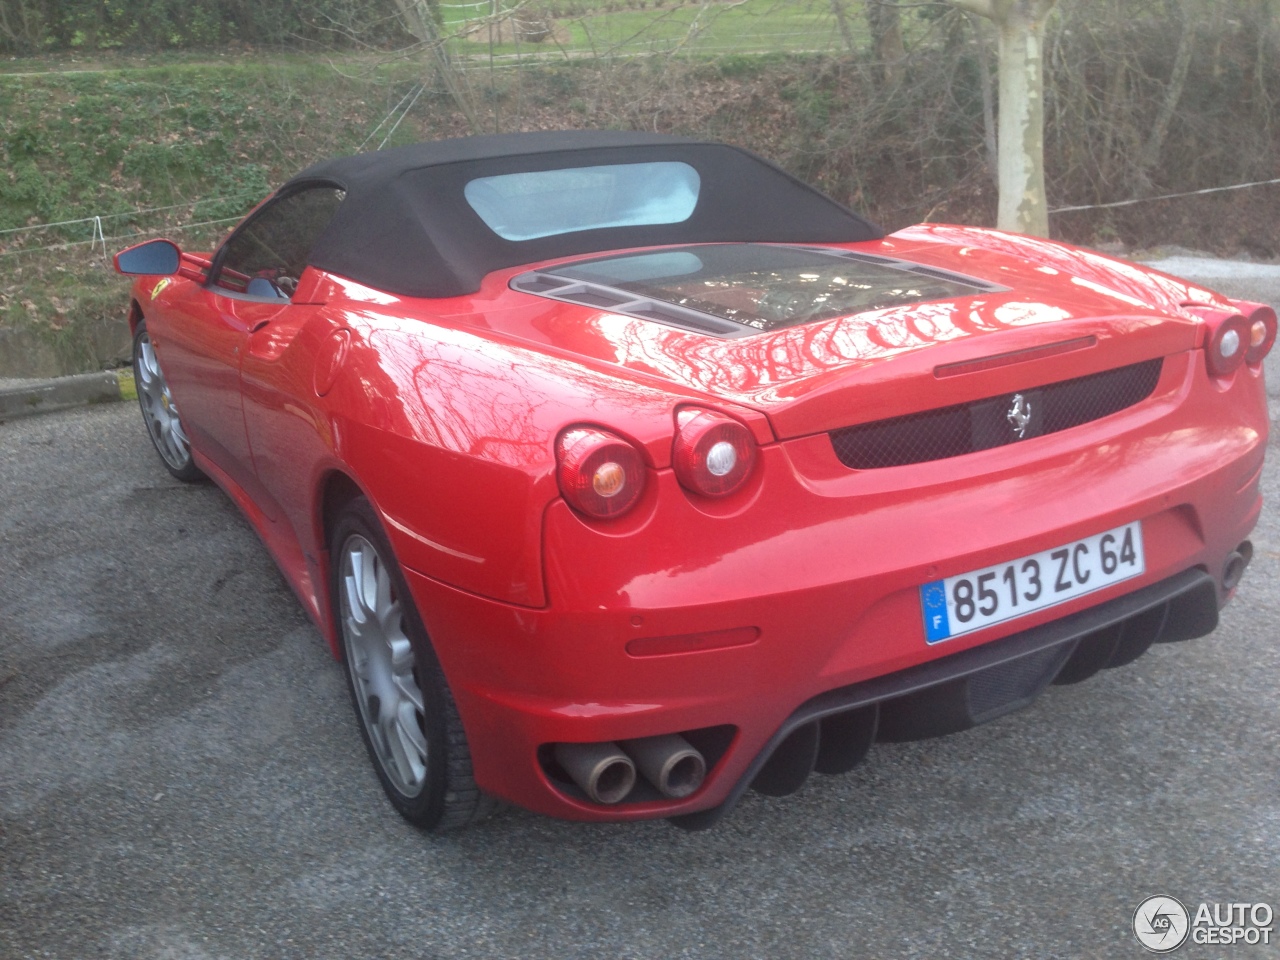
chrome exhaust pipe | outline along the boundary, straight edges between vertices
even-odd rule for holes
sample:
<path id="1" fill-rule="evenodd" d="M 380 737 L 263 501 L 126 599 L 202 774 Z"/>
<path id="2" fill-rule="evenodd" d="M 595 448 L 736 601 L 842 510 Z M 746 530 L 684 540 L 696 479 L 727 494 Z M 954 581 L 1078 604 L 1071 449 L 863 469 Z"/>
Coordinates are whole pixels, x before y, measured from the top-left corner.
<path id="1" fill-rule="evenodd" d="M 1240 544 L 1234 552 L 1230 554 L 1225 565 L 1222 580 L 1224 590 L 1229 591 L 1235 588 L 1239 583 L 1252 558 L 1253 548 L 1251 542 L 1246 540 Z"/>
<path id="2" fill-rule="evenodd" d="M 615 804 L 624 799 L 631 791 L 636 781 L 636 768 L 632 760 L 612 742 L 599 743 L 558 743 L 554 749 L 555 759 L 592 801 L 602 804 Z"/>
<path id="3" fill-rule="evenodd" d="M 665 797 L 678 799 L 688 796 L 700 787 L 706 775 L 706 763 L 701 753 L 678 734 L 671 734 L 622 742 L 622 747 L 633 759 L 643 775 Z"/>

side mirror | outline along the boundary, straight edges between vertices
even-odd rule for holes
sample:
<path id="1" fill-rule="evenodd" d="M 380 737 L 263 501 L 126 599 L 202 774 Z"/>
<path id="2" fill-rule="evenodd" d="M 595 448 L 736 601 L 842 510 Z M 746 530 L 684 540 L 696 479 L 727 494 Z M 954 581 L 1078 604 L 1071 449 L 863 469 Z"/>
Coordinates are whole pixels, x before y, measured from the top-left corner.
<path id="1" fill-rule="evenodd" d="M 176 244 L 166 239 L 154 239 L 128 248 L 117 253 L 114 258 L 114 267 L 117 272 L 124 275 L 171 275 L 178 272 L 181 261 L 181 252 Z"/>

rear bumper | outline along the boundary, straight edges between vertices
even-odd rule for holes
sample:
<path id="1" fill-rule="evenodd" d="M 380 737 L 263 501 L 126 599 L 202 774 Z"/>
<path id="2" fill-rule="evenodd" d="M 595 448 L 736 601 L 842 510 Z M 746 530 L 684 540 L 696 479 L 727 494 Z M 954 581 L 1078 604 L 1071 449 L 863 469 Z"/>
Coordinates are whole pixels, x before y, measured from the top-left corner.
<path id="1" fill-rule="evenodd" d="M 780 746 L 798 730 L 834 715 L 875 706 L 879 740 L 902 740 L 941 735 L 989 721 L 1030 703 L 1050 682 L 1073 682 L 1106 667 L 1121 666 L 1145 652 L 1150 643 L 1189 639 L 1207 634 L 1215 628 L 1222 586 L 1202 568 L 1196 567 L 1074 613 L 940 658 L 815 693 L 812 685 L 771 683 L 767 666 L 755 667 L 759 682 L 743 686 L 704 675 L 704 695 L 631 702 L 605 699 L 560 699 L 454 681 L 454 690 L 467 730 L 477 782 L 488 792 L 543 814 L 572 820 L 619 821 L 667 817 L 689 830 L 712 826 L 734 806 Z M 685 800 L 646 800 L 603 806 L 589 802 L 573 785 L 551 778 L 539 759 L 539 749 L 550 743 L 615 741 L 709 728 L 733 732 L 722 755 L 708 758 L 710 771 L 702 788 Z M 440 599 L 439 585 L 426 585 L 413 574 L 414 593 Z M 726 660 L 734 650 L 671 658 Z M 974 692 L 969 680 L 981 676 L 986 692 Z"/>
<path id="2" fill-rule="evenodd" d="M 1193 569 L 1097 606 L 987 644 L 892 674 L 825 692 L 801 705 L 774 733 L 720 806 L 675 818 L 676 825 L 695 830 L 712 826 L 728 812 L 785 743 L 804 727 L 838 716 L 875 709 L 867 718 L 879 740 L 908 740 L 951 733 L 987 722 L 1030 703 L 1051 683 L 1084 680 L 1100 669 L 1131 663 L 1153 643 L 1182 641 L 1209 634 L 1217 625 L 1218 584 L 1203 570 Z"/>
<path id="3" fill-rule="evenodd" d="M 1166 604 L 1186 590 L 1199 599 L 1167 609 L 1213 611 L 1230 597 L 1220 582 L 1229 557 L 1251 531 L 1261 510 L 1259 481 L 1268 423 L 1261 383 L 1241 376 L 1230 390 L 1209 385 L 1193 365 L 1170 362 L 1153 401 L 1087 427 L 949 461 L 860 473 L 839 466 L 823 436 L 763 448 L 755 486 L 726 504 L 692 503 L 669 473 L 658 472 L 635 513 L 610 527 L 584 523 L 557 501 L 543 522 L 549 606 L 530 610 L 460 591 L 409 570 L 406 575 L 459 705 L 480 787 L 516 804 L 559 818 L 604 821 L 671 817 L 691 827 L 713 822 L 751 784 L 779 742 L 823 716 L 883 702 L 881 738 L 959 729 L 966 717 L 912 731 L 912 720 L 939 708 L 903 710 L 918 685 L 938 689 L 1011 660 L 1032 696 L 1063 669 L 1080 671 L 1074 648 L 1098 647 L 1080 639 Z M 1142 523 L 1146 560 L 1144 575 L 1036 613 L 931 646 L 925 642 L 918 587 L 924 583 L 1049 549 L 1134 521 Z M 598 806 L 551 776 L 538 754 L 549 744 L 626 740 L 710 728 L 733 731 L 699 790 L 682 800 L 642 799 Z M 754 642 L 694 653 L 635 656 L 631 640 L 754 628 Z M 1178 614 L 1163 639 L 1205 633 L 1205 614 Z M 1027 701 L 1022 695 L 975 712 L 966 692 L 952 694 L 975 722 Z M 1099 667 L 1118 659 L 1094 652 Z"/>

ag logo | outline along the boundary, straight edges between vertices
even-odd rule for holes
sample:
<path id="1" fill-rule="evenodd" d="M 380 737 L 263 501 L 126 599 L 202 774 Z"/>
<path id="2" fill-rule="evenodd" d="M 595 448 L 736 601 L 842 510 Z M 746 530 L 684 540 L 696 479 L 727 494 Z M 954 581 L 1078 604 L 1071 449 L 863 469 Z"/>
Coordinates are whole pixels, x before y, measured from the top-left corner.
<path id="1" fill-rule="evenodd" d="M 1186 941 L 1189 932 L 1190 918 L 1186 908 L 1175 898 L 1164 896 L 1152 896 L 1143 901 L 1136 910 L 1133 917 L 1133 930 L 1140 944 L 1149 951 L 1162 954 L 1174 951 Z"/>
<path id="2" fill-rule="evenodd" d="M 154 302 L 156 298 L 172 281 L 172 277 L 164 277 L 158 281 L 151 291 L 151 298 Z"/>

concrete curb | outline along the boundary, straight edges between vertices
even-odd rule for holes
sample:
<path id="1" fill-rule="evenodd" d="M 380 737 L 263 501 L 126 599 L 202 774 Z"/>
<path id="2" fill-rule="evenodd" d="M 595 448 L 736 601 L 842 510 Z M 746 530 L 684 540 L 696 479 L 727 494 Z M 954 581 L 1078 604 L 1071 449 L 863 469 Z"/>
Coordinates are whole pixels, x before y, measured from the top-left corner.
<path id="1" fill-rule="evenodd" d="M 0 422 L 44 412 L 50 412 L 84 405 L 137 398 L 131 370 L 119 370 L 76 375 L 49 379 L 20 381 L 8 386 L 0 386 Z"/>

